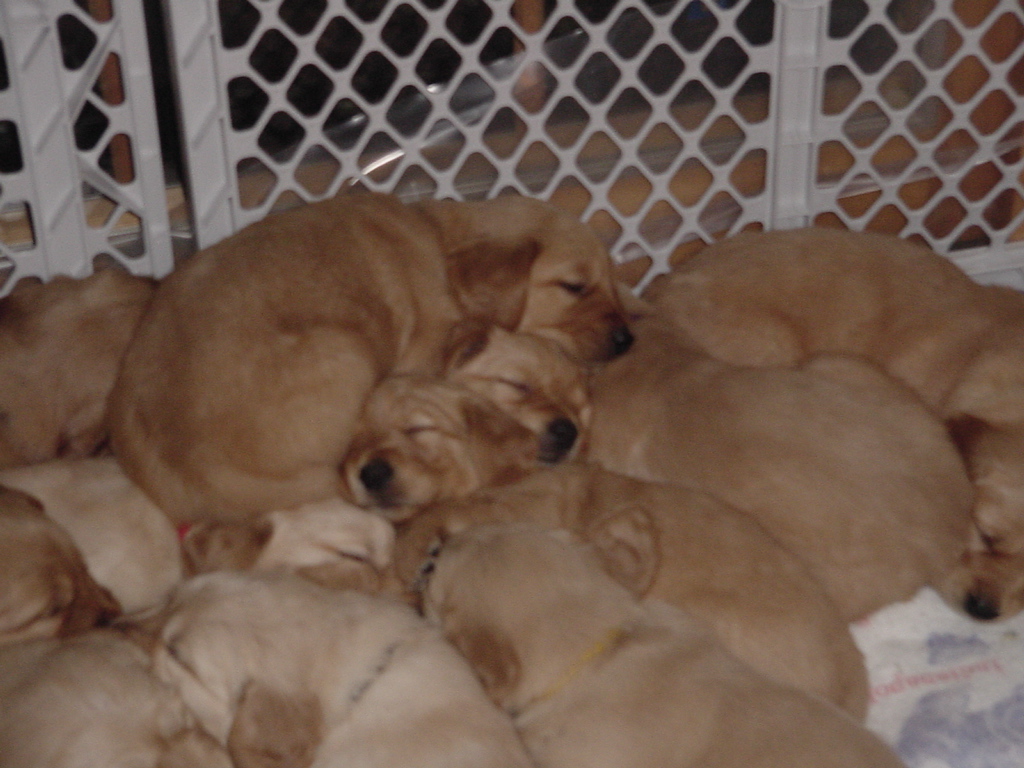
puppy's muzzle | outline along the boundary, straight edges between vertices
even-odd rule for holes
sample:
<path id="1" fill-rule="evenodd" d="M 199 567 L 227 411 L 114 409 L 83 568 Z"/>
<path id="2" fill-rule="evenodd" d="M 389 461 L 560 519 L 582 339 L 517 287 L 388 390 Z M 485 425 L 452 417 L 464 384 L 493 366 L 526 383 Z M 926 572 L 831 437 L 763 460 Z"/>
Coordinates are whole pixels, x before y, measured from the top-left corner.
<path id="1" fill-rule="evenodd" d="M 982 621 L 992 621 L 999 618 L 1001 614 L 998 598 L 994 596 L 977 584 L 964 598 L 963 608 L 966 613 L 973 618 Z"/>
<path id="2" fill-rule="evenodd" d="M 359 479 L 366 490 L 372 494 L 381 494 L 388 486 L 394 476 L 394 468 L 387 460 L 378 457 L 370 460 L 359 471 Z"/>
<path id="3" fill-rule="evenodd" d="M 609 336 L 610 348 L 612 357 L 617 357 L 623 354 L 630 349 L 634 340 L 634 336 L 626 325 L 621 325 L 614 328 Z"/>
<path id="4" fill-rule="evenodd" d="M 549 464 L 556 464 L 567 456 L 575 444 L 579 433 L 577 427 L 570 419 L 563 417 L 558 417 L 549 422 L 541 439 L 540 443 L 539 458 L 542 463 Z"/>

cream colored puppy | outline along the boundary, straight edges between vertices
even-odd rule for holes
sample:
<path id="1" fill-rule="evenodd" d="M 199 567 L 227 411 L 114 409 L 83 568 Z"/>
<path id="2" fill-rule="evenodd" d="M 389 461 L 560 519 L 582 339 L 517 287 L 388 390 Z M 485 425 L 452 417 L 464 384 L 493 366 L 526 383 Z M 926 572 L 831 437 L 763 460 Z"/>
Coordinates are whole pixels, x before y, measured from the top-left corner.
<path id="1" fill-rule="evenodd" d="M 820 357 L 796 369 L 739 367 L 711 358 L 666 321 L 652 314 L 635 320 L 636 344 L 628 354 L 604 367 L 592 380 L 592 428 L 588 456 L 605 467 L 637 477 L 698 487 L 755 517 L 784 546 L 810 566 L 846 619 L 854 620 L 892 602 L 909 598 L 925 585 L 940 585 L 954 568 L 968 537 L 973 490 L 958 452 L 943 426 L 913 393 L 871 365 L 852 358 Z"/>
<path id="2" fill-rule="evenodd" d="M 295 509 L 271 512 L 250 523 L 232 523 L 204 522 L 192 525 L 182 538 L 182 548 L 187 572 L 191 575 L 219 570 L 287 571 L 295 573 L 323 585 L 338 588 L 355 588 L 369 592 L 379 592 L 389 586 L 395 530 L 381 515 L 357 507 L 340 499 L 305 504 Z"/>
<path id="3" fill-rule="evenodd" d="M 103 269 L 84 279 L 59 276 L 44 284 L 21 280 L 9 295 L 0 299 L 0 468 L 45 461 L 60 456 L 83 456 L 91 454 L 106 441 L 106 402 L 124 352 L 156 285 L 151 279 L 132 276 L 118 269 Z"/>
<path id="4" fill-rule="evenodd" d="M 769 681 L 727 654 L 710 631 L 686 614 L 662 603 L 641 603 L 603 571 L 591 548 L 530 525 L 478 526 L 445 541 L 425 588 L 425 611 L 472 663 L 492 698 L 510 714 L 536 764 L 549 768 L 602 767 L 801 768 L 897 768 L 902 763 L 880 740 L 831 705 L 790 688 Z"/>
<path id="5" fill-rule="evenodd" d="M 307 766 L 455 768 L 513 767 L 530 765 L 509 719 L 488 701 L 476 678 L 455 651 L 408 606 L 354 592 L 330 590 L 290 575 L 222 572 L 195 577 L 179 587 L 163 610 L 145 620 L 155 635 L 153 667 L 161 679 L 177 688 L 202 725 L 228 748 L 238 765 L 250 765 L 260 754 L 286 754 L 303 757 L 295 762 Z"/>
<path id="6" fill-rule="evenodd" d="M 63 528 L 45 515 L 39 502 L 27 494 L 0 485 L 0 645 L 31 639 L 68 636 L 107 622 L 120 614 L 120 606 L 112 594 L 92 577 L 75 543 Z"/>
<path id="7" fill-rule="evenodd" d="M 848 353 L 868 358 L 911 387 L 948 423 L 964 455 L 977 492 L 973 515 L 976 528 L 964 559 L 943 590 L 948 600 L 980 620 L 1009 616 L 1024 608 L 1024 295 L 1010 288 L 978 285 L 948 259 L 909 242 L 885 235 L 810 228 L 739 236 L 717 243 L 651 283 L 644 295 L 711 354 L 729 362 L 746 365 L 795 364 L 819 352 Z"/>
<path id="8" fill-rule="evenodd" d="M 39 464 L 0 471 L 0 484 L 23 491 L 39 501 L 46 516 L 64 528 L 74 542 L 94 579 L 112 592 L 126 612 L 150 606 L 162 598 L 182 576 L 181 555 L 176 531 L 165 514 L 129 479 L 112 456 L 74 459 L 57 459 Z"/>
<path id="9" fill-rule="evenodd" d="M 356 427 L 341 470 L 352 498 L 362 506 L 376 508 L 395 521 L 415 512 L 415 507 L 438 499 L 462 496 L 486 485 L 508 483 L 542 466 L 546 432 L 535 433 L 486 398 L 459 384 L 435 377 L 398 375 L 387 378 L 370 394 Z"/>
<path id="10" fill-rule="evenodd" d="M 199 727 L 175 690 L 152 676 L 149 657 L 140 647 L 113 630 L 98 630 L 66 640 L 40 640 L 0 647 L 0 768 L 232 768 L 232 762 L 223 748 Z"/>
<path id="11" fill-rule="evenodd" d="M 861 720 L 866 713 L 868 696 L 865 664 L 845 621 L 807 567 L 766 532 L 753 518 L 700 491 L 667 484 L 641 481 L 578 462 L 536 472 L 517 483 L 478 492 L 462 500 L 430 504 L 399 528 L 395 557 L 397 573 L 406 584 L 414 585 L 433 546 L 453 534 L 478 524 L 515 521 L 569 530 L 592 545 L 609 573 L 638 596 L 652 597 L 679 607 L 707 623 L 734 655 L 764 674 L 832 702 Z"/>

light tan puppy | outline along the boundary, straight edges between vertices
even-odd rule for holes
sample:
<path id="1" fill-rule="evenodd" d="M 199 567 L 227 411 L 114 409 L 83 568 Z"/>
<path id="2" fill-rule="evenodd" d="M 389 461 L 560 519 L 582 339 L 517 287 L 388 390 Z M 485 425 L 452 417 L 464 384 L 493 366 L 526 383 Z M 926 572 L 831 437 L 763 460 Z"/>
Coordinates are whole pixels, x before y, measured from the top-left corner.
<path id="1" fill-rule="evenodd" d="M 0 645 L 29 639 L 68 636 L 108 621 L 120 614 L 120 606 L 111 593 L 94 580 L 73 540 L 61 526 L 46 517 L 38 501 L 22 492 L 0 485 Z"/>
<path id="2" fill-rule="evenodd" d="M 126 475 L 116 460 L 110 456 L 74 459 L 57 459 L 39 464 L 0 471 L 0 484 L 23 491 L 38 500 L 47 517 L 59 524 L 69 534 L 94 579 L 112 592 L 126 613 L 149 606 L 162 598 L 182 576 L 181 555 L 176 531 L 168 519 Z"/>
<path id="3" fill-rule="evenodd" d="M 914 389 L 952 428 L 966 459 L 978 495 L 973 514 L 977 528 L 963 562 L 944 589 L 948 601 L 980 619 L 1012 615 L 1024 607 L 1024 296 L 1009 288 L 976 284 L 947 259 L 931 251 L 886 235 L 812 229 L 741 235 L 714 245 L 651 284 L 644 295 L 714 356 L 737 364 L 794 364 L 820 352 L 852 353 L 869 358 Z"/>
<path id="4" fill-rule="evenodd" d="M 710 631 L 687 614 L 663 603 L 642 603 L 603 571 L 596 555 L 586 546 L 532 526 L 477 526 L 445 542 L 425 589 L 425 611 L 472 663 L 493 699 L 511 714 L 527 748 L 539 766 L 554 768 L 574 766 L 743 768 L 770 767 L 898 768 L 900 760 L 875 736 L 827 703 L 762 677 L 727 653 Z"/>
<path id="5" fill-rule="evenodd" d="M 59 276 L 44 284 L 20 280 L 9 295 L 0 299 L 0 468 L 43 461 L 60 456 L 83 456 L 91 454 L 107 440 L 104 422 L 107 396 L 113 385 L 120 360 L 139 319 L 152 294 L 155 283 L 150 279 L 135 277 L 116 269 L 104 269 L 82 280 Z"/>
<path id="6" fill-rule="evenodd" d="M 380 592 L 391 586 L 390 570 L 394 541 L 394 527 L 380 515 L 354 506 L 340 499 L 308 503 L 295 509 L 268 513 L 251 522 L 224 523 L 209 521 L 193 524 L 182 537 L 182 548 L 187 574 L 192 575 L 220 570 L 245 570 L 294 572 L 319 584 L 336 588 L 353 588 L 368 592 Z"/>
<path id="7" fill-rule="evenodd" d="M 286 754 L 304 758 L 295 762 L 304 766 L 362 768 L 385 766 L 508 768 L 530 765 L 510 721 L 488 701 L 473 673 L 450 645 L 407 606 L 354 592 L 330 590 L 289 575 L 222 572 L 195 577 L 181 585 L 163 610 L 145 621 L 156 634 L 153 663 L 158 677 L 176 687 L 204 727 L 228 748 L 238 766 L 251 766 L 260 754 Z"/>
<path id="8" fill-rule="evenodd" d="M 497 326 L 465 322 L 455 329 L 446 356 L 445 377 L 487 398 L 541 438 L 540 454 L 547 463 L 555 463 L 576 456 L 589 426 L 590 410 L 586 367 L 566 353 L 557 343 L 534 334 L 509 332 Z"/>
<path id="9" fill-rule="evenodd" d="M 341 470 L 353 499 L 362 506 L 377 508 L 394 521 L 413 513 L 415 506 L 439 499 L 463 496 L 482 486 L 510 482 L 542 466 L 547 431 L 536 434 L 489 400 L 465 387 L 434 377 L 409 375 L 388 377 L 371 394 L 356 427 Z"/>
<path id="10" fill-rule="evenodd" d="M 655 598 L 683 608 L 708 624 L 732 653 L 767 676 L 827 699 L 861 720 L 867 709 L 867 679 L 863 659 L 839 613 L 808 569 L 773 539 L 754 519 L 701 492 L 665 484 L 639 481 L 586 464 L 572 463 L 538 472 L 517 483 L 483 491 L 460 501 L 431 504 L 399 527 L 395 566 L 404 583 L 413 584 L 432 547 L 451 535 L 481 523 L 520 521 L 555 529 L 566 528 L 592 544 L 608 572 L 636 595 Z"/>
<path id="11" fill-rule="evenodd" d="M 479 317 L 511 329 L 535 331 L 554 340 L 582 359 L 605 359 L 624 350 L 631 340 L 613 284 L 611 260 L 597 237 L 578 221 L 535 199 L 508 197 L 482 202 L 426 201 L 409 207 L 386 195 L 350 195 L 269 216 L 186 261 L 162 283 L 127 354 L 111 402 L 113 444 L 130 474 L 176 520 L 235 519 L 335 496 L 340 491 L 338 471 L 363 402 L 374 385 L 391 372 L 439 372 L 442 347 L 453 323 L 465 317 Z"/>
<path id="12" fill-rule="evenodd" d="M 663 320 L 653 315 L 635 320 L 636 342 L 629 354 L 605 366 L 592 380 L 592 428 L 588 456 L 605 467 L 637 477 L 698 487 L 753 515 L 787 548 L 811 566 L 846 620 L 854 620 L 892 602 L 909 598 L 925 585 L 939 585 L 954 567 L 968 534 L 973 491 L 958 452 L 943 427 L 912 392 L 866 362 L 851 358 L 819 357 L 796 369 L 739 367 L 711 358 Z"/>
<path id="13" fill-rule="evenodd" d="M 138 646 L 113 630 L 99 630 L 62 641 L 41 640 L 0 647 L 0 767 L 14 768 L 233 768 L 228 754 L 209 735 L 199 729 L 177 693 L 151 675 L 148 655 Z"/>

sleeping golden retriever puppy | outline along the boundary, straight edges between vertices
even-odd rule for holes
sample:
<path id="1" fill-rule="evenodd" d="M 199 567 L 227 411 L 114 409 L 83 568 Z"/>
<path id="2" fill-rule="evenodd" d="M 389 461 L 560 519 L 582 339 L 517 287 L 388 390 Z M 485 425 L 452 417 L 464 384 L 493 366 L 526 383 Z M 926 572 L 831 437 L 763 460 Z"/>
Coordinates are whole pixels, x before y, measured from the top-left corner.
<path id="1" fill-rule="evenodd" d="M 147 652 L 114 630 L 97 630 L 61 641 L 39 640 L 0 647 L 0 768 L 86 768 L 90 766 L 109 768 L 233 768 L 225 749 L 199 728 L 176 691 L 153 676 Z"/>
<path id="2" fill-rule="evenodd" d="M 60 525 L 46 517 L 39 502 L 26 493 L 0 485 L 0 645 L 35 638 L 67 636 L 109 621 L 120 613 L 120 606 L 111 593 L 94 580 L 72 539 Z"/>
<path id="3" fill-rule="evenodd" d="M 483 486 L 513 481 L 538 467 L 549 457 L 543 452 L 547 431 L 537 435 L 487 399 L 462 386 L 434 377 L 407 375 L 386 378 L 371 394 L 355 429 L 348 454 L 342 465 L 342 474 L 357 505 L 376 508 L 394 521 L 412 514 L 416 506 L 441 498 L 461 497 Z"/>
<path id="4" fill-rule="evenodd" d="M 879 739 L 836 708 L 816 698 L 763 677 L 728 654 L 705 626 L 682 611 L 660 602 L 641 602 L 603 571 L 593 549 L 554 532 L 521 525 L 477 526 L 445 541 L 425 588 L 425 611 L 472 664 L 492 698 L 512 716 L 530 754 L 539 765 L 555 768 L 583 766 L 616 768 L 691 767 L 896 768 L 902 763 Z"/>
<path id="5" fill-rule="evenodd" d="M 818 576 L 845 619 L 854 620 L 892 602 L 911 598 L 922 586 L 941 584 L 956 564 L 968 535 L 973 491 L 959 454 L 942 425 L 912 392 L 863 360 L 836 356 L 817 357 L 797 368 L 739 367 L 711 358 L 665 320 L 653 314 L 634 321 L 637 339 L 629 354 L 608 364 L 592 380 L 592 425 L 588 457 L 607 468 L 644 479 L 678 483 L 702 489 L 753 516 Z"/>
<path id="6" fill-rule="evenodd" d="M 576 456 L 589 425 L 589 404 L 587 368 L 551 340 L 534 334 L 509 332 L 498 326 L 464 322 L 454 330 L 445 359 L 445 378 L 465 386 L 488 399 L 541 438 L 540 455 L 546 463 L 555 463 Z"/>
<path id="7" fill-rule="evenodd" d="M 182 576 L 181 554 L 177 534 L 167 517 L 127 476 L 113 457 L 88 457 L 76 459 L 57 459 L 39 464 L 0 471 L 0 483 L 28 494 L 38 500 L 47 517 L 61 526 L 73 541 L 93 578 L 111 592 L 127 613 L 158 602 Z"/>
<path id="8" fill-rule="evenodd" d="M 82 456 L 91 454 L 105 442 L 107 434 L 104 422 L 107 396 L 112 388 L 120 361 L 138 320 L 150 298 L 155 284 L 151 279 L 135 277 L 117 269 L 103 269 L 82 280 L 59 276 L 44 284 L 27 280 L 19 281 L 9 295 L 0 299 L 0 468 L 24 465 L 61 456 Z"/>
<path id="9" fill-rule="evenodd" d="M 863 660 L 848 628 L 816 579 L 800 561 L 776 542 L 755 520 L 702 492 L 666 484 L 644 482 L 582 463 L 571 463 L 538 472 L 515 484 L 484 490 L 462 500 L 432 504 L 398 527 L 395 559 L 398 577 L 413 590 L 425 562 L 429 572 L 429 553 L 440 541 L 473 525 L 500 522 L 528 522 L 551 529 L 567 529 L 592 544 L 607 571 L 636 595 L 654 598 L 681 607 L 708 624 L 732 653 L 765 675 L 828 700 L 862 720 L 867 709 L 867 678 Z"/>
<path id="10" fill-rule="evenodd" d="M 714 245 L 651 284 L 644 295 L 714 356 L 738 364 L 795 364 L 819 352 L 850 353 L 871 359 L 915 390 L 949 424 L 960 445 L 978 493 L 973 515 L 977 529 L 962 563 L 944 590 L 949 601 L 979 619 L 1012 615 L 1024 607 L 1024 296 L 1009 288 L 976 284 L 949 260 L 925 248 L 890 236 L 813 228 L 738 236 Z"/>
<path id="11" fill-rule="evenodd" d="M 130 474 L 176 521 L 233 520 L 335 496 L 339 491 L 339 468 L 366 395 L 388 373 L 438 373 L 443 345 L 453 323 L 466 317 L 481 318 L 511 329 L 531 331 L 549 337 L 583 360 L 606 359 L 626 349 L 631 341 L 611 275 L 612 261 L 596 236 L 578 221 L 537 200 L 510 196 L 482 202 L 426 201 L 408 207 L 387 195 L 350 195 L 272 215 L 192 257 L 163 281 L 126 355 L 110 404 L 113 445 Z"/>
<path id="12" fill-rule="evenodd" d="M 227 523 L 204 521 L 191 525 L 183 535 L 181 545 L 187 573 L 191 575 L 220 570 L 289 571 L 332 588 L 353 588 L 369 592 L 381 592 L 391 583 L 390 574 L 394 541 L 394 529 L 382 516 L 352 505 L 340 499 L 308 503 L 292 510 L 281 510 L 265 514 L 253 521 Z"/>
<path id="13" fill-rule="evenodd" d="M 294 755 L 301 766 L 363 768 L 411 766 L 445 768 L 511 768 L 530 765 L 509 719 L 489 702 L 472 672 L 452 647 L 408 606 L 351 591 L 330 590 L 288 574 L 221 572 L 198 576 L 181 584 L 163 610 L 145 619 L 142 632 L 155 632 L 153 655 L 155 673 L 179 691 L 204 728 L 229 749 L 238 766 L 259 765 L 258 755 Z"/>

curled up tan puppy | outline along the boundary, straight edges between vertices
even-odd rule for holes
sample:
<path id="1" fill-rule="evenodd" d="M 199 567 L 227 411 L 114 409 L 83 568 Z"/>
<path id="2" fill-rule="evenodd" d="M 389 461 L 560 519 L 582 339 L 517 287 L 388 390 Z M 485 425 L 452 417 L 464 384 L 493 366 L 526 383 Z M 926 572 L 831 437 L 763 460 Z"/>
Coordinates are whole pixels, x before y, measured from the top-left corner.
<path id="1" fill-rule="evenodd" d="M 898 768 L 902 762 L 876 737 L 837 708 L 790 687 L 770 681 L 732 657 L 705 626 L 685 612 L 663 603 L 640 601 L 605 572 L 591 547 L 567 535 L 522 524 L 476 526 L 445 541 L 424 586 L 425 613 L 470 661 L 493 700 L 510 714 L 535 763 L 551 768 L 590 767 L 763 768 Z"/>
<path id="2" fill-rule="evenodd" d="M 120 361 L 138 321 L 154 290 L 155 282 L 110 267 L 81 280 L 59 275 L 46 283 L 20 280 L 9 295 L 0 299 L 0 468 L 36 463 L 61 456 L 88 456 L 104 445 L 107 437 L 105 418 L 107 397 L 114 383 Z"/>
<path id="3" fill-rule="evenodd" d="M 236 520 L 338 495 L 341 484 L 339 470 L 365 399 L 376 384 L 391 373 L 439 374 L 445 341 L 453 324 L 470 317 L 546 336 L 582 360 L 608 359 L 628 348 L 631 338 L 613 282 L 611 259 L 598 238 L 579 221 L 538 200 L 513 196 L 478 202 L 431 200 L 407 206 L 388 195 L 352 194 L 274 214 L 188 259 L 163 280 L 128 350 L 110 401 L 112 443 L 130 474 L 175 521 Z"/>
<path id="4" fill-rule="evenodd" d="M 540 467 L 558 464 L 579 454 L 589 425 L 588 369 L 551 340 L 534 334 L 507 331 L 492 324 L 469 321 L 455 325 L 446 345 L 443 377 L 393 376 L 383 381 L 368 397 L 342 468 L 350 496 L 361 505 L 381 509 L 393 520 L 413 514 L 415 507 L 441 498 L 457 498 L 485 486 L 510 482 Z"/>
<path id="5" fill-rule="evenodd" d="M 592 379 L 592 427 L 586 456 L 606 468 L 636 477 L 697 487 L 754 516 L 780 543 L 810 567 L 846 620 L 852 621 L 890 603 L 911 598 L 922 586 L 940 586 L 957 563 L 969 530 L 973 490 L 959 453 L 942 425 L 913 392 L 864 360 L 839 356 L 819 356 L 796 368 L 736 366 L 713 358 L 654 310 L 633 322 L 637 340 L 630 352 L 603 367 Z"/>
<path id="6" fill-rule="evenodd" d="M 959 566 L 942 589 L 947 600 L 977 619 L 991 619 L 1013 615 L 1024 606 L 1024 294 L 1007 287 L 978 285 L 947 258 L 907 241 L 883 235 L 812 228 L 738 236 L 713 245 L 648 286 L 644 296 L 689 333 L 705 349 L 720 359 L 743 365 L 796 364 L 819 352 L 849 353 L 870 359 L 912 388 L 948 424 L 963 453 L 977 493 L 973 516 L 975 526 Z"/>
<path id="7" fill-rule="evenodd" d="M 565 528 L 590 544 L 607 572 L 635 595 L 658 599 L 686 610 L 711 627 L 728 650 L 761 673 L 838 705 L 859 720 L 867 710 L 867 678 L 863 659 L 843 618 L 809 570 L 749 516 L 702 492 L 668 484 L 641 481 L 578 462 L 536 472 L 514 484 L 482 490 L 464 499 L 431 504 L 397 527 L 395 566 L 399 577 L 413 592 L 424 568 L 430 569 L 430 553 L 449 537 L 476 525 L 504 522 L 526 522 L 551 529 Z M 530 584 L 510 584 L 510 591 L 530 588 Z"/>

